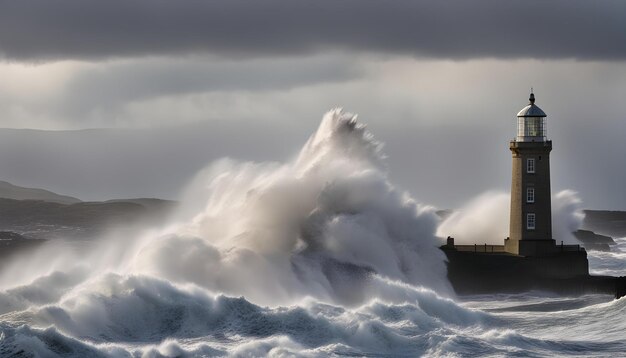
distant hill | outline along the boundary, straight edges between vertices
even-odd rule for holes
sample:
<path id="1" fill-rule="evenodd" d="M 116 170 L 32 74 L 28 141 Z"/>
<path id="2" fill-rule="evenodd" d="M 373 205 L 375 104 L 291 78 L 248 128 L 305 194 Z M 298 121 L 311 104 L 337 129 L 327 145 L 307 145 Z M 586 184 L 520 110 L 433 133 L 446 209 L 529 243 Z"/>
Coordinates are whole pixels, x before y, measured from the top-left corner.
<path id="1" fill-rule="evenodd" d="M 37 200 L 17 200 L 0 198 L 0 231 L 11 231 L 22 235 L 28 238 L 49 239 L 62 238 L 89 238 L 104 232 L 110 228 L 128 228 L 137 225 L 158 225 L 171 213 L 176 206 L 177 202 L 157 199 L 141 199 L 115 200 L 104 202 L 81 202 L 70 204 Z"/>
<path id="2" fill-rule="evenodd" d="M 35 188 L 30 188 L 14 185 L 5 181 L 0 181 L 0 198 L 19 200 L 41 200 L 49 202 L 64 204 L 72 204 L 81 202 L 81 200 L 70 196 L 60 195 L 47 190 Z"/>
<path id="3" fill-rule="evenodd" d="M 133 198 L 129 199 L 114 199 L 105 201 L 102 203 L 132 203 L 136 204 L 141 205 L 150 210 L 154 209 L 158 210 L 166 208 L 170 208 L 171 206 L 175 205 L 176 202 L 169 200 L 160 199 L 154 198 Z"/>

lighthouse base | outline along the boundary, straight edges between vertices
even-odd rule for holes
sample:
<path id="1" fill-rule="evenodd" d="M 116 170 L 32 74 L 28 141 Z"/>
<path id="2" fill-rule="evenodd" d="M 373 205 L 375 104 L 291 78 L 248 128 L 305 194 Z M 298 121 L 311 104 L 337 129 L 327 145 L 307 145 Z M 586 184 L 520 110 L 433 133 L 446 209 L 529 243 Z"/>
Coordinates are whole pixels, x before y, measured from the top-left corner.
<path id="1" fill-rule="evenodd" d="M 574 252 L 583 251 L 585 250 L 578 245 L 557 245 L 554 239 L 528 239 L 516 240 L 508 238 L 504 240 L 504 251 L 511 254 L 528 257 L 536 257 L 551 256 L 551 257 L 563 252 Z"/>
<path id="2" fill-rule="evenodd" d="M 519 293 L 537 290 L 567 295 L 579 295 L 593 293 L 610 294 L 618 298 L 626 294 L 626 277 L 594 276 L 589 275 L 586 250 L 556 252 L 551 255 L 528 257 L 506 253 L 503 249 L 493 248 L 471 251 L 459 246 L 458 251 L 455 246 L 445 245 L 441 247 L 448 259 L 448 278 L 457 294 L 462 295 L 506 293 Z"/>

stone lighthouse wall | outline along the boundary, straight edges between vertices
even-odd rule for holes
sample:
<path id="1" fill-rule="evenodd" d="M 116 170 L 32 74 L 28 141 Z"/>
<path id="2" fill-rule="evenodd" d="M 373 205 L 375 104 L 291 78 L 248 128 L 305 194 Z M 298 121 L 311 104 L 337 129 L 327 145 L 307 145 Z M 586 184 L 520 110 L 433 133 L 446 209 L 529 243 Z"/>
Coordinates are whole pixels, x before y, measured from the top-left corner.
<path id="1" fill-rule="evenodd" d="M 550 173 L 549 155 L 552 148 L 552 141 L 526 142 L 510 141 L 510 148 L 512 155 L 512 173 L 509 239 L 505 241 L 505 251 L 526 256 L 538 256 L 553 251 L 555 243 L 552 239 L 551 208 Z M 527 213 L 535 213 L 535 229 L 527 229 Z M 534 188 L 534 203 L 527 202 L 527 188 Z M 526 160 L 530 158 L 534 159 L 534 173 L 528 173 Z"/>

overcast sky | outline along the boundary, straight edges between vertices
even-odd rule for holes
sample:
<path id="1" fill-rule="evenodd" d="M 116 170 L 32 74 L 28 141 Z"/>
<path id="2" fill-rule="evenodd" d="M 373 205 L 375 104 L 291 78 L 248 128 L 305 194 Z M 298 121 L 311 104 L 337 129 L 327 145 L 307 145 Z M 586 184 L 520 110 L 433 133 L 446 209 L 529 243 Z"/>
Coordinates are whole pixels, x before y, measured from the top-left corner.
<path id="1" fill-rule="evenodd" d="M 339 106 L 356 113 L 386 145 L 392 180 L 421 200 L 441 207 L 455 207 L 489 189 L 509 190 L 510 154 L 507 141 L 514 136 L 516 112 L 526 104 L 530 87 L 534 87 L 538 105 L 548 114 L 549 136 L 553 139 L 552 188 L 577 190 L 588 208 L 626 209 L 626 1 L 495 1 L 393 1 L 337 0 L 297 1 L 22 0 L 0 2 L 0 128 L 0 172 L 0 178 L 17 184 L 42 187 L 86 199 L 141 196 L 176 198 L 183 185 L 213 160 L 225 156 L 246 160 L 286 160 L 294 155 L 328 109 Z"/>

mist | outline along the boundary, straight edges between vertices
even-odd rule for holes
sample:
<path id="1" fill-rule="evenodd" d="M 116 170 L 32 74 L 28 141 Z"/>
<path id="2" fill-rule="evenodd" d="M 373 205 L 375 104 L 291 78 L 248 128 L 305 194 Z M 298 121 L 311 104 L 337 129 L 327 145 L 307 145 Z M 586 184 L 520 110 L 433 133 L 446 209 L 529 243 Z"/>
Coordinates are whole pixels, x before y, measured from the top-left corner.
<path id="1" fill-rule="evenodd" d="M 479 195 L 460 208 L 454 211 L 439 224 L 436 234 L 443 239 L 449 236 L 455 237 L 455 244 L 473 245 L 478 244 L 503 245 L 505 238 L 509 236 L 510 203 L 510 192 L 489 191 Z M 552 195 L 552 236 L 557 243 L 572 244 L 582 244 L 572 233 L 581 228 L 584 217 L 581 200 L 576 192 L 569 190 L 564 190 Z"/>

